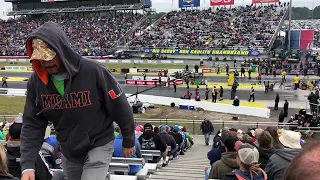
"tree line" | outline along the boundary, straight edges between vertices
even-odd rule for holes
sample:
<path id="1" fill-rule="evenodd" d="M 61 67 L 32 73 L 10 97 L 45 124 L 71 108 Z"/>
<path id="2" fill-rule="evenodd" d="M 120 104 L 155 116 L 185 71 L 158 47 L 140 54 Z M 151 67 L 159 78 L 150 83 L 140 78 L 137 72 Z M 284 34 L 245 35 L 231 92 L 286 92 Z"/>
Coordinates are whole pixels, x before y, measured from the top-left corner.
<path id="1" fill-rule="evenodd" d="M 306 7 L 292 7 L 292 20 L 298 20 L 313 19 L 320 19 L 320 6 L 318 6 L 313 9 L 315 10 L 312 10 Z M 288 14 L 286 19 L 290 19 L 289 18 Z"/>

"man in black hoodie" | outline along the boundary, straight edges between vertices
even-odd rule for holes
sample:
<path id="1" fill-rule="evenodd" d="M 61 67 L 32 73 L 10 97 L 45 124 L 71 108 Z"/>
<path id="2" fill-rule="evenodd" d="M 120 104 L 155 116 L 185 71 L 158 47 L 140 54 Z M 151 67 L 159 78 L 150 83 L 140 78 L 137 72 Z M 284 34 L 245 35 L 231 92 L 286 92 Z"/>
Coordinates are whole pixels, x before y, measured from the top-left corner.
<path id="1" fill-rule="evenodd" d="M 158 157 L 153 157 L 153 160 L 149 160 L 150 163 L 157 163 L 163 157 L 164 161 L 166 158 L 166 152 L 167 146 L 164 140 L 157 134 L 153 131 L 153 128 L 151 124 L 150 123 L 146 123 L 144 126 L 144 131 L 142 135 L 140 135 L 139 140 L 138 138 L 142 150 L 160 150 L 162 156 Z"/>
<path id="2" fill-rule="evenodd" d="M 25 107 L 23 117 L 24 120 L 21 135 L 21 160 L 22 180 L 34 180 L 35 160 L 41 147 L 46 127 L 50 120 L 54 125 L 63 155 L 63 169 L 68 179 L 77 180 L 86 180 L 90 179 L 105 180 L 108 173 L 108 167 L 112 157 L 113 151 L 114 130 L 113 120 L 121 127 L 123 138 L 123 154 L 127 157 L 131 157 L 135 150 L 134 124 L 132 110 L 119 84 L 105 67 L 95 61 L 86 59 L 73 51 L 66 35 L 58 24 L 51 22 L 46 22 L 27 37 L 26 46 L 29 58 L 32 60 L 32 65 L 35 72 L 30 77 L 27 87 L 27 94 Z"/>

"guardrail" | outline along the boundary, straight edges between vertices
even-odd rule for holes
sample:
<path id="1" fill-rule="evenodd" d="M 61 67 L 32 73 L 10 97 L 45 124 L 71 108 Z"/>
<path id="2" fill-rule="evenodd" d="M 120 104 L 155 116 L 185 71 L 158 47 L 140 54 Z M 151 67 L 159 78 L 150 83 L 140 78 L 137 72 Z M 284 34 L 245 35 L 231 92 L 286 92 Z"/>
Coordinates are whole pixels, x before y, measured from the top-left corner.
<path id="1" fill-rule="evenodd" d="M 212 123 L 216 131 L 226 127 L 232 128 L 232 127 L 245 130 L 249 128 L 263 128 L 263 129 L 270 126 L 277 127 L 281 126 L 288 130 L 289 127 L 296 128 L 297 128 L 297 131 L 303 132 L 307 130 L 311 130 L 314 132 L 320 132 L 320 127 L 298 127 L 298 124 L 294 123 L 288 123 L 266 122 L 254 122 L 234 121 L 233 121 L 211 120 Z M 176 119 L 151 119 L 135 118 L 135 125 L 143 125 L 146 123 L 150 123 L 156 126 L 161 125 L 167 125 L 171 126 L 178 125 L 186 127 L 188 131 L 195 135 L 197 134 L 201 134 L 200 130 L 200 126 L 203 121 L 204 120 L 198 120 Z M 18 116 L 16 115 L 0 115 L 0 122 L 7 121 L 11 121 Z"/>

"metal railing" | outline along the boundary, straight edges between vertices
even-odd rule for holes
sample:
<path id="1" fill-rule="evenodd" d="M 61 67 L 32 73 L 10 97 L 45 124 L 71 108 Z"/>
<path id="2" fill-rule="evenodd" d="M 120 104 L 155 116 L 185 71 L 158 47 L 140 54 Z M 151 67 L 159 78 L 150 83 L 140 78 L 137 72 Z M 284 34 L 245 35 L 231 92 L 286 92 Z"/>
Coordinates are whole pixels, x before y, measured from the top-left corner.
<path id="1" fill-rule="evenodd" d="M 220 129 L 228 127 L 229 128 L 233 128 L 245 130 L 251 128 L 260 128 L 264 129 L 270 126 L 277 127 L 282 127 L 285 129 L 289 129 L 289 127 L 297 128 L 297 131 L 303 132 L 307 130 L 311 130 L 314 132 L 320 132 L 320 127 L 298 127 L 298 123 L 281 123 L 268 121 L 264 122 L 257 122 L 235 121 L 230 121 L 214 120 L 210 120 L 212 123 L 214 127 L 215 131 L 219 131 Z M 146 123 L 151 123 L 151 124 L 156 126 L 163 125 L 167 125 L 172 126 L 177 125 L 181 126 L 186 127 L 187 131 L 194 135 L 201 134 L 200 127 L 203 120 L 181 119 L 151 119 L 139 118 L 135 118 L 135 125 L 143 125 Z M 13 119 L 17 117 L 17 115 L 0 115 L 0 122 L 7 121 L 12 121 Z"/>
<path id="2" fill-rule="evenodd" d="M 134 23 L 134 25 L 119 39 L 112 45 L 112 48 L 114 48 L 120 45 L 124 45 L 129 37 L 130 36 L 149 18 L 150 12 L 148 12 L 148 13 L 144 15 L 141 19 Z"/>

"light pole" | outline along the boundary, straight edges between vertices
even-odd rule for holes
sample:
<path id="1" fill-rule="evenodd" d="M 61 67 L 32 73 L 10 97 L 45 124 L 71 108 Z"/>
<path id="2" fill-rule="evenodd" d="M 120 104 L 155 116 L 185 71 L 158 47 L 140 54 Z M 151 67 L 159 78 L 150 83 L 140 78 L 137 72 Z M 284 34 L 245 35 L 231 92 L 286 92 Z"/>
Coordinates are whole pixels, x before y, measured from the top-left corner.
<path id="1" fill-rule="evenodd" d="M 292 11 L 292 0 L 290 0 L 289 9 L 289 23 L 288 38 L 288 51 L 290 54 L 291 46 L 291 25 Z"/>

